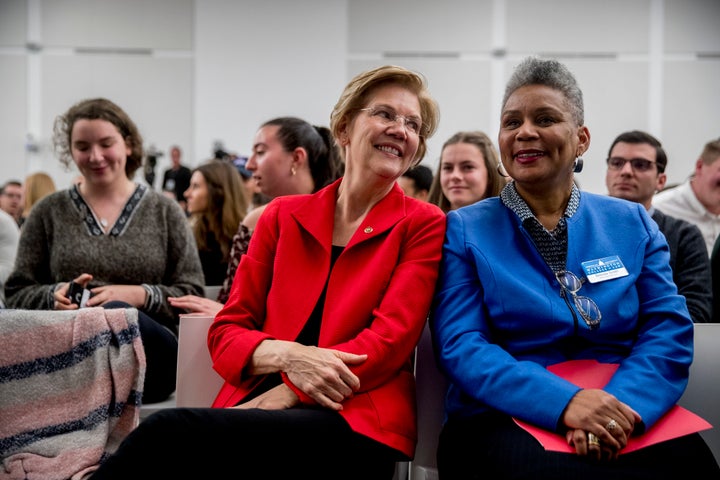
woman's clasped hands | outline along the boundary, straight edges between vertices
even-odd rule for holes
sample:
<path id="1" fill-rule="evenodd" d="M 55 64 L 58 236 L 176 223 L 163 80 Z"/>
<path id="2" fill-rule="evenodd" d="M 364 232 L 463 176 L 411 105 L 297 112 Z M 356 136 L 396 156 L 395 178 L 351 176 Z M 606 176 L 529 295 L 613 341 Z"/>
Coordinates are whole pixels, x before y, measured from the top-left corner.
<path id="1" fill-rule="evenodd" d="M 253 374 L 271 373 L 260 365 L 277 363 L 295 387 L 321 406 L 337 411 L 342 410 L 342 402 L 360 389 L 360 380 L 351 370 L 349 366 L 363 363 L 367 358 L 366 354 L 359 355 L 332 349 L 307 346 L 294 342 L 275 340 L 265 340 L 257 347 L 254 364 L 251 368 Z M 241 404 L 236 408 L 254 408 L 277 409 L 289 408 L 299 403 L 299 397 L 284 383 L 271 389 L 246 403 Z"/>
<path id="2" fill-rule="evenodd" d="M 621 450 L 626 447 L 630 436 L 636 425 L 642 420 L 639 414 L 627 405 L 621 402 L 612 395 L 600 389 L 582 389 L 570 401 L 562 417 L 563 424 L 567 427 L 566 438 L 569 445 L 574 446 L 578 455 L 585 455 L 600 460 L 613 460 L 617 458 Z"/>

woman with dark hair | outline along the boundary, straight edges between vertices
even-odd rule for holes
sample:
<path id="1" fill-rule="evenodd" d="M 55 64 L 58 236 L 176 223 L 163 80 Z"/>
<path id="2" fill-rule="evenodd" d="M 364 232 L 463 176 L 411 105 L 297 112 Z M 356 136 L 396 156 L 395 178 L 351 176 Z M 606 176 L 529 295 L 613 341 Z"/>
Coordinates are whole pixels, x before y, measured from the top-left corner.
<path id="1" fill-rule="evenodd" d="M 343 172 L 343 165 L 339 149 L 335 144 L 329 129 L 323 126 L 315 126 L 297 117 L 279 117 L 263 123 L 255 134 L 252 153 L 245 164 L 245 168 L 252 173 L 253 178 L 260 193 L 270 199 L 286 195 L 313 193 L 339 178 Z M 196 296 L 187 296 L 169 299 L 173 305 L 188 312 L 215 315 L 227 300 L 241 256 L 246 252 L 255 224 L 268 204 L 263 204 L 249 212 L 239 225 L 233 238 L 227 269 L 221 281 L 206 285 L 222 285 L 217 300 Z"/>
<path id="2" fill-rule="evenodd" d="M 233 164 L 222 160 L 211 160 L 192 170 L 190 185 L 184 193 L 191 226 L 196 240 L 205 280 L 205 285 L 220 285 L 224 279 L 227 271 L 233 236 L 236 230 L 234 226 L 240 224 L 247 212 L 247 197 L 241 175 Z"/>

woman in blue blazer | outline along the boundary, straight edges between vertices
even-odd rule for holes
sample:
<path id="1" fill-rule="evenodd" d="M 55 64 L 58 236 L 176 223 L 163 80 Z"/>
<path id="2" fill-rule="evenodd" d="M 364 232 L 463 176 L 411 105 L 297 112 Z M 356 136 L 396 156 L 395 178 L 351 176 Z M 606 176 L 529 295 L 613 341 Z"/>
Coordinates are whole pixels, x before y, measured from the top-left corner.
<path id="1" fill-rule="evenodd" d="M 520 64 L 510 80 L 504 97 L 498 141 L 502 165 L 512 180 L 499 195 L 449 213 L 439 282 L 430 323 L 440 364 L 449 381 L 445 420 L 437 452 L 440 478 L 544 479 L 681 478 L 691 464 L 698 478 L 719 478 L 720 471 L 710 451 L 697 433 L 662 442 L 625 454 L 629 439 L 651 428 L 680 398 L 686 386 L 693 353 L 693 326 L 684 300 L 673 283 L 666 240 L 641 205 L 580 191 L 573 180 L 591 140 L 584 122 L 582 94 L 573 75 L 560 62 L 530 57 Z M 604 388 L 582 388 L 545 368 L 571 360 L 589 360 L 618 367 Z M 571 452 L 547 451 L 531 434 L 514 422 L 514 418 L 563 436 Z M 600 368 L 590 361 L 593 372 Z"/>

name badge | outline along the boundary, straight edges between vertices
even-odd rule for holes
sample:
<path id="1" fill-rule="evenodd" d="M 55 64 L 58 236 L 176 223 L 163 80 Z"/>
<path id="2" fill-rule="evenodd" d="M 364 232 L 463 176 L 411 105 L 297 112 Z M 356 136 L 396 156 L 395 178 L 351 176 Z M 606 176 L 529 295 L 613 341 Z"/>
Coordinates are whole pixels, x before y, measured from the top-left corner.
<path id="1" fill-rule="evenodd" d="M 618 255 L 613 256 L 605 257 L 604 258 L 582 262 L 581 265 L 585 273 L 586 277 L 590 283 L 596 283 L 629 275 Z"/>

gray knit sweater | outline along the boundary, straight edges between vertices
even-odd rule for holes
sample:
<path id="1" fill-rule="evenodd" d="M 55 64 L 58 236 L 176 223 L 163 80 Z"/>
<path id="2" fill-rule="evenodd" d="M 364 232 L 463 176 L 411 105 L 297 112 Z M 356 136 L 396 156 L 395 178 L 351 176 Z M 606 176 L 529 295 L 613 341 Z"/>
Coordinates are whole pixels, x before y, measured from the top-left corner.
<path id="1" fill-rule="evenodd" d="M 139 185 L 127 204 L 122 214 L 108 235 L 103 234 L 97 220 L 88 208 L 75 186 L 49 195 L 41 200 L 33 209 L 22 230 L 14 269 L 5 285 L 7 307 L 23 309 L 52 309 L 54 304 L 53 293 L 60 282 L 68 282 L 82 273 L 90 273 L 94 277 L 88 288 L 109 284 L 143 285 L 148 293 L 147 301 L 142 310 L 157 321 L 176 331 L 179 311 L 172 308 L 167 301 L 167 297 L 191 294 L 202 296 L 204 279 L 195 241 L 184 213 L 177 203 L 143 185 Z"/>

